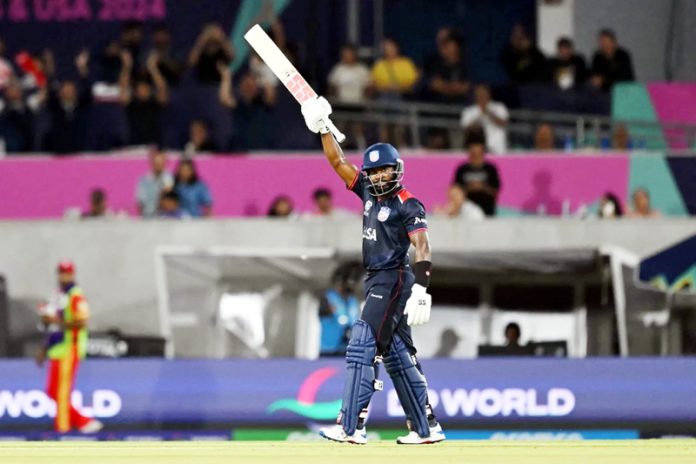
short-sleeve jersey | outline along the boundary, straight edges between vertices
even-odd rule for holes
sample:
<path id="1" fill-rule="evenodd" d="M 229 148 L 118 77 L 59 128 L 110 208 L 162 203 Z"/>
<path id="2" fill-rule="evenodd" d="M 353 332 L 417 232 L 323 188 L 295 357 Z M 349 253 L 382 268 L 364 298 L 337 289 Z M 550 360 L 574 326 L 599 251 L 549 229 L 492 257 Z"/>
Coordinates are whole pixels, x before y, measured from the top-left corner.
<path id="1" fill-rule="evenodd" d="M 363 172 L 359 172 L 348 188 L 361 198 L 363 202 L 363 262 L 367 271 L 374 271 L 392 269 L 408 266 L 409 262 L 408 252 L 410 245 L 410 235 L 420 231 L 427 231 L 427 223 L 424 206 L 409 192 L 404 188 L 379 199 L 368 192 L 369 182 L 365 177 Z"/>

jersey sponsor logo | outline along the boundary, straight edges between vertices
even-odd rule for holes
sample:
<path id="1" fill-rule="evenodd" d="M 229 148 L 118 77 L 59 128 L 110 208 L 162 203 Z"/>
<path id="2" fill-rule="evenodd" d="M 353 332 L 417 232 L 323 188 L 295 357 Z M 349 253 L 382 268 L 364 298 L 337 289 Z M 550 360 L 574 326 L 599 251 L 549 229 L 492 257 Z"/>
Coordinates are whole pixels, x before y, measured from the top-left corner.
<path id="1" fill-rule="evenodd" d="M 377 217 L 380 222 L 382 222 L 386 221 L 389 217 L 391 211 L 389 207 L 383 206 L 380 210 Z"/>
<path id="2" fill-rule="evenodd" d="M 382 300 L 383 298 L 383 296 L 382 295 L 378 295 L 373 293 L 371 293 L 370 292 L 369 297 L 371 297 Z"/>
<path id="3" fill-rule="evenodd" d="M 374 150 L 369 153 L 369 158 L 371 162 L 376 162 L 380 159 L 379 158 L 380 155 L 378 150 Z"/>
<path id="4" fill-rule="evenodd" d="M 364 209 L 364 216 L 366 216 L 368 215 L 370 210 L 373 205 L 372 201 L 370 200 L 369 200 L 365 202 Z"/>
<path id="5" fill-rule="evenodd" d="M 414 225 L 422 224 L 427 226 L 427 220 L 424 218 L 415 217 Z"/>
<path id="6" fill-rule="evenodd" d="M 377 241 L 377 238 L 376 229 L 367 227 L 363 227 L 363 239 L 375 241 Z"/>

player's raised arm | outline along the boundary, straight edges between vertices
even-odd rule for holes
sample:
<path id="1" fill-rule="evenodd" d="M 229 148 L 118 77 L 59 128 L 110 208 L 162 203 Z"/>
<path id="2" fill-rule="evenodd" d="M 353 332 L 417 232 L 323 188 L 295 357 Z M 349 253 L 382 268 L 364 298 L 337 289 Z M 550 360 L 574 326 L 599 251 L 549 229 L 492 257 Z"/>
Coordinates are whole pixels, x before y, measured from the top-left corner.
<path id="1" fill-rule="evenodd" d="M 336 140 L 332 134 L 330 127 L 331 123 L 329 117 L 332 111 L 331 106 L 325 98 L 321 97 L 309 100 L 302 104 L 302 112 L 307 126 L 310 131 L 321 134 L 322 146 L 327 159 L 337 174 L 339 175 L 346 185 L 350 185 L 355 179 L 358 173 L 358 168 L 346 160 L 342 151 Z"/>

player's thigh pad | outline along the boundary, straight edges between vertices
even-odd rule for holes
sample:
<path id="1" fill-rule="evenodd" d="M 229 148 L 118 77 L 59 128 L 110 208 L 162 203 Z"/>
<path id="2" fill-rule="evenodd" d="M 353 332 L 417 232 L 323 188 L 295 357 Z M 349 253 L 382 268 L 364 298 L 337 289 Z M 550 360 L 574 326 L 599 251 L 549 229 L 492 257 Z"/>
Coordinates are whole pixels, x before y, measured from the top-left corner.
<path id="1" fill-rule="evenodd" d="M 346 354 L 347 368 L 347 373 L 341 411 L 341 422 L 345 431 L 349 435 L 353 434 L 357 426 L 359 413 L 362 409 L 367 407 L 374 392 L 374 386 L 375 376 L 374 363 L 377 350 L 375 337 L 370 326 L 364 320 L 357 320 L 352 328 L 351 335 Z"/>
<path id="2" fill-rule="evenodd" d="M 384 365 L 391 378 L 400 401 L 408 420 L 410 420 L 412 428 L 422 437 L 429 436 L 429 428 L 426 411 L 427 395 L 427 383 L 425 378 L 418 368 L 415 358 L 411 356 L 406 344 L 396 332 L 393 337 L 387 354 L 384 358 Z"/>

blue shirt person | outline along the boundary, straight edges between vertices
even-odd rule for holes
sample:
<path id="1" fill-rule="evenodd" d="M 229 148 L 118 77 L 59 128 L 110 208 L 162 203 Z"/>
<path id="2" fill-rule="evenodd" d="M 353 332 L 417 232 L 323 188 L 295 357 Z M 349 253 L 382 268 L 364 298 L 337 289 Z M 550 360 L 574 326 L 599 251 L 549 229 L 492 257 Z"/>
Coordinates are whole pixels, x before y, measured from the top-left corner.
<path id="1" fill-rule="evenodd" d="M 335 270 L 332 279 L 333 285 L 325 291 L 321 298 L 319 308 L 319 315 L 321 327 L 321 341 L 320 352 L 321 356 L 341 355 L 345 354 L 351 327 L 360 316 L 360 303 L 355 294 L 355 289 L 362 272 L 356 263 L 349 262 L 341 265 Z"/>
<path id="2" fill-rule="evenodd" d="M 179 198 L 180 208 L 191 217 L 206 217 L 211 215 L 213 201 L 208 187 L 199 177 L 195 165 L 192 160 L 186 159 L 180 162 L 176 171 L 174 189 Z"/>

